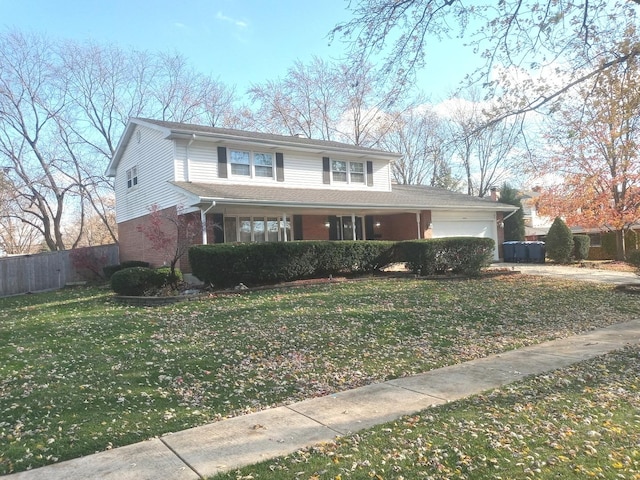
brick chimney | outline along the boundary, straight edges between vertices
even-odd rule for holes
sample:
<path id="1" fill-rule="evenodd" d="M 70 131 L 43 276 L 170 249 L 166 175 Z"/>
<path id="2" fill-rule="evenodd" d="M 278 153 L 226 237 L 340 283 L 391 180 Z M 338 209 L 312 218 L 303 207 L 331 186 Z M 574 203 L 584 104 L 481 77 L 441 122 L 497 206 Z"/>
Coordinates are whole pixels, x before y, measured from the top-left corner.
<path id="1" fill-rule="evenodd" d="M 491 187 L 490 191 L 491 193 L 491 198 L 492 200 L 497 202 L 500 198 L 500 194 L 497 187 L 493 186 L 495 187 Z"/>

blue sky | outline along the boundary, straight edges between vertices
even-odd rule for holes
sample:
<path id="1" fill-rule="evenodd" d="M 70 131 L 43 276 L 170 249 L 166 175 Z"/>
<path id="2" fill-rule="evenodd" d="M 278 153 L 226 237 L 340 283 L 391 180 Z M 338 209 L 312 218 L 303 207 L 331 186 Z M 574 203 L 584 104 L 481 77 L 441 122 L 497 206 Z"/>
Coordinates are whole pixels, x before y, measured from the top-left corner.
<path id="1" fill-rule="evenodd" d="M 324 58 L 341 58 L 344 46 L 337 40 L 331 46 L 326 34 L 339 22 L 350 18 L 346 0 L 297 1 L 293 0 L 149 0 L 0 0 L 0 27 L 45 33 L 57 37 L 94 41 L 147 50 L 176 51 L 184 54 L 198 71 L 212 74 L 228 85 L 236 85 L 238 93 L 242 94 L 251 83 L 257 83 L 283 76 L 296 59 L 307 62 L 314 55 Z M 437 100 L 444 98 L 473 67 L 474 61 L 468 49 L 463 49 L 461 41 L 434 42 L 428 53 L 428 68 L 419 76 L 418 87 Z"/>

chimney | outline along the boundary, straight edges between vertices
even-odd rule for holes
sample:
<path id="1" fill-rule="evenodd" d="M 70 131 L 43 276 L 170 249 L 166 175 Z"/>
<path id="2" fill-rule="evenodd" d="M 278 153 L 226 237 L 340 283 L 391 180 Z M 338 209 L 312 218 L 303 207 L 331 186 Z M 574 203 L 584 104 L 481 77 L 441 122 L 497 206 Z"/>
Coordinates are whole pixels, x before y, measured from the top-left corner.
<path id="1" fill-rule="evenodd" d="M 491 200 L 498 202 L 500 198 L 500 195 L 497 187 L 493 186 L 495 187 L 491 187 L 490 191 L 491 193 Z"/>

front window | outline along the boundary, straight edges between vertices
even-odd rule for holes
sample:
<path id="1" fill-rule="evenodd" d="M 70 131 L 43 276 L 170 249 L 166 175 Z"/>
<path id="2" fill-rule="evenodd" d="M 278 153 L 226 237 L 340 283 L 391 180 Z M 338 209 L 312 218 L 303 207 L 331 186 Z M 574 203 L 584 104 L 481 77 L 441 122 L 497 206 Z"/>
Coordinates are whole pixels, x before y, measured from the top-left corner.
<path id="1" fill-rule="evenodd" d="M 236 176 L 273 178 L 274 171 L 273 164 L 273 154 L 268 153 L 232 150 L 231 149 L 230 154 L 231 173 Z"/>
<path id="2" fill-rule="evenodd" d="M 364 183 L 365 181 L 364 168 L 364 164 L 360 162 L 350 162 L 350 183 Z"/>
<path id="3" fill-rule="evenodd" d="M 292 240 L 291 233 L 291 225 L 288 217 L 285 223 L 282 217 L 244 216 L 224 216 L 224 237 L 226 243 L 241 242 L 245 243 L 254 242 L 270 242 L 287 241 Z"/>
<path id="4" fill-rule="evenodd" d="M 242 151 L 237 151 L 231 150 L 230 155 L 231 171 L 233 175 L 250 176 L 251 172 L 250 157 L 250 152 Z"/>
<path id="5" fill-rule="evenodd" d="M 127 181 L 127 188 L 129 189 L 134 187 L 138 185 L 138 180 L 137 165 L 126 171 Z"/>
<path id="6" fill-rule="evenodd" d="M 331 164 L 332 176 L 332 181 L 335 183 L 365 183 L 365 176 L 364 163 L 360 162 L 351 162 L 335 160 L 332 160 Z"/>
<path id="7" fill-rule="evenodd" d="M 332 160 L 332 176 L 333 182 L 347 182 L 347 162 Z"/>
<path id="8" fill-rule="evenodd" d="M 260 177 L 264 177 L 273 178 L 273 158 L 272 154 L 266 153 L 254 153 L 254 163 L 255 175 Z"/>

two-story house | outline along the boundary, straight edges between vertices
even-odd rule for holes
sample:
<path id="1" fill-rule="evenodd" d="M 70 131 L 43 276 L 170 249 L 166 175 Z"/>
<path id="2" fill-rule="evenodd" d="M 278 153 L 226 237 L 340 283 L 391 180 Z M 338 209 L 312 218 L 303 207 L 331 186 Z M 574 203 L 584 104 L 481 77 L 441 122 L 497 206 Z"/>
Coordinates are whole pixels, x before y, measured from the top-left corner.
<path id="1" fill-rule="evenodd" d="M 164 263 L 138 228 L 149 220 L 149 208 L 153 205 L 169 212 L 178 210 L 193 217 L 204 226 L 196 242 L 207 243 L 234 242 L 261 242 L 303 240 L 361 240 L 365 239 L 398 240 L 460 236 L 490 237 L 496 241 L 495 260 L 499 258 L 499 246 L 502 241 L 502 212 L 512 212 L 516 207 L 441 189 L 419 186 L 400 186 L 392 183 L 391 166 L 398 154 L 336 142 L 143 119 L 134 117 L 128 124 L 107 170 L 107 175 L 115 178 L 116 211 L 121 260 L 144 260 L 156 265 Z"/>

